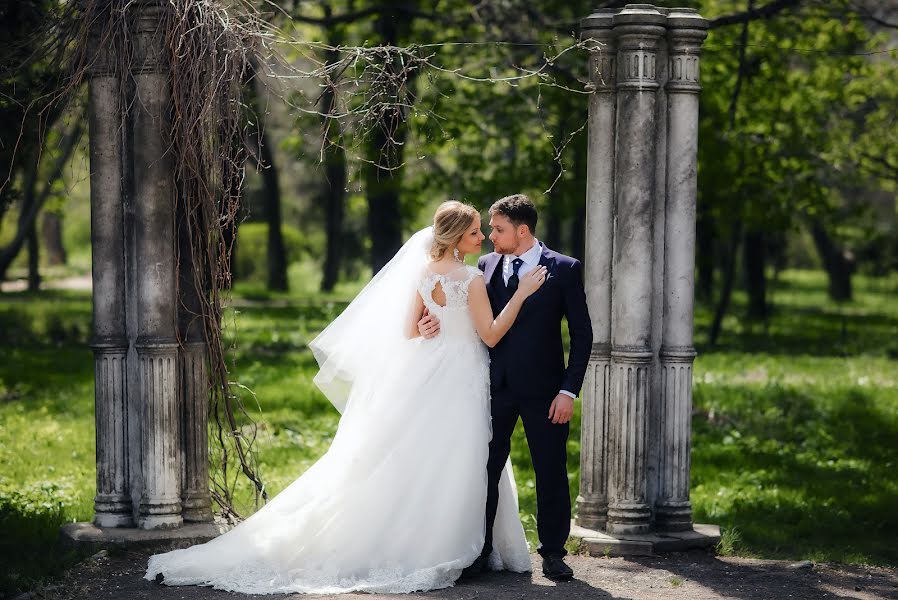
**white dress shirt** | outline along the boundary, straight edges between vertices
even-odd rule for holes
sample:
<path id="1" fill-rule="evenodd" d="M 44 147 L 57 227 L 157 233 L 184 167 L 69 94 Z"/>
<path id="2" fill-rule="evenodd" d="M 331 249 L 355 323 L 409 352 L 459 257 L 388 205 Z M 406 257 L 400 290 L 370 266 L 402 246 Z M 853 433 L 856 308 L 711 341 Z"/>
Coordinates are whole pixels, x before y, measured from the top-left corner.
<path id="1" fill-rule="evenodd" d="M 517 258 L 521 258 L 523 262 L 518 271 L 519 279 L 539 265 L 542 249 L 538 240 L 534 237 L 534 245 L 529 249 L 520 255 L 508 254 L 503 255 L 503 268 L 502 273 L 505 284 L 507 285 L 509 279 L 513 273 L 513 261 Z M 560 390 L 560 393 L 568 396 L 575 399 L 576 395 L 566 390 Z"/>
<path id="2" fill-rule="evenodd" d="M 534 237 L 534 245 L 528 250 L 518 256 L 511 254 L 507 254 L 503 256 L 503 278 L 506 284 L 513 273 L 513 262 L 517 257 L 524 261 L 518 272 L 519 278 L 523 277 L 526 273 L 538 266 L 541 255 L 541 247 L 538 241 Z"/>

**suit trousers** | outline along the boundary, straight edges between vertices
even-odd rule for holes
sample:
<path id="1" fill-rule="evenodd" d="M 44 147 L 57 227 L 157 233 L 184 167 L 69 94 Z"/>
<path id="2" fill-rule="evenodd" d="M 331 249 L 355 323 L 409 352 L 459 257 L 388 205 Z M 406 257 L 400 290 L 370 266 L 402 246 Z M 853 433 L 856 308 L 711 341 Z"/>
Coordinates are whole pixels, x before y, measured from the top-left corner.
<path id="1" fill-rule="evenodd" d="M 536 478 L 537 512 L 537 527 L 540 544 L 538 551 L 541 556 L 566 556 L 565 546 L 570 531 L 571 505 L 567 469 L 567 443 L 570 427 L 569 423 L 554 425 L 548 417 L 549 409 L 554 398 L 534 398 L 513 393 L 505 389 L 493 390 L 491 399 L 492 437 L 489 446 L 485 544 L 482 556 L 487 557 L 492 551 L 492 532 L 498 504 L 498 486 L 503 469 L 510 452 L 511 440 L 518 418 L 522 420 Z"/>

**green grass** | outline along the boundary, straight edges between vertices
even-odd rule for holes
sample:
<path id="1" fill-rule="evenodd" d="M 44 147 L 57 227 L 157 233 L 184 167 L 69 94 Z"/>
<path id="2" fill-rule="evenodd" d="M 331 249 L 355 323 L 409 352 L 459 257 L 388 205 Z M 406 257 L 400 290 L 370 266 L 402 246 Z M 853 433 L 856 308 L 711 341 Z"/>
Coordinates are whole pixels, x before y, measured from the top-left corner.
<path id="1" fill-rule="evenodd" d="M 737 293 L 718 348 L 703 347 L 711 309 L 700 306 L 696 316 L 699 355 L 695 364 L 692 497 L 696 521 L 721 524 L 725 535 L 718 549 L 721 554 L 898 565 L 894 536 L 898 526 L 898 363 L 898 306 L 893 303 L 898 281 L 857 279 L 856 301 L 839 306 L 826 300 L 824 276 L 816 272 L 786 272 L 770 292 L 777 309 L 766 324 L 740 319 L 746 299 Z M 91 315 L 89 294 L 46 292 L 0 295 L 0 432 L 0 563 L 0 595 L 22 589 L 43 578 L 53 577 L 75 558 L 55 551 L 54 543 L 60 523 L 91 519 L 94 483 L 93 360 L 88 344 Z M 290 294 L 270 294 L 253 286 L 237 286 L 235 307 L 225 320 L 233 377 L 255 394 L 245 396 L 259 425 L 257 449 L 261 473 L 271 494 L 279 492 L 326 451 L 339 417 L 311 382 L 316 367 L 306 345 L 345 305 L 360 284 L 350 284 L 327 298 L 302 287 Z M 512 448 L 523 518 L 530 542 L 535 543 L 535 481 L 520 426 Z M 572 498 L 577 495 L 579 463 L 579 410 L 574 419 L 569 450 Z M 241 510 L 251 510 L 251 490 L 243 484 L 238 495 Z"/>

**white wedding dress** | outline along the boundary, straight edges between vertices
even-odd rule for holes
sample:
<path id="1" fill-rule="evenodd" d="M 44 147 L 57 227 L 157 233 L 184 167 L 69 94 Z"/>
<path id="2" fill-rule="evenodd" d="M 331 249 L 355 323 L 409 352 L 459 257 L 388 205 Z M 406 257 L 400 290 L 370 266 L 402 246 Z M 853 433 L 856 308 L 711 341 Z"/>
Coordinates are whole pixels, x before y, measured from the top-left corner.
<path id="1" fill-rule="evenodd" d="M 449 587 L 482 550 L 484 535 L 488 445 L 491 434 L 487 349 L 478 338 L 467 305 L 467 287 L 481 272 L 465 265 L 446 275 L 438 275 L 424 265 L 419 253 L 428 246 L 428 230 L 417 233 L 387 267 L 393 267 L 377 277 L 311 346 L 323 368 L 315 380 L 343 414 L 333 441 L 325 455 L 270 502 L 233 529 L 208 543 L 150 557 L 145 578 L 152 579 L 161 572 L 167 585 L 197 584 L 246 593 L 338 593 L 355 591 L 401 593 Z M 502 478 L 490 568 L 523 572 L 531 569 L 529 551 L 520 519 L 510 462 Z M 441 319 L 441 333 L 433 339 L 405 339 L 401 332 L 403 306 L 388 308 L 382 304 L 397 299 L 397 286 L 402 294 L 418 288 L 428 309 Z M 431 292 L 438 283 L 446 294 L 446 307 L 434 302 Z M 391 284 L 391 278 L 406 277 L 415 268 L 410 288 Z M 349 331 L 364 325 L 364 331 Z"/>

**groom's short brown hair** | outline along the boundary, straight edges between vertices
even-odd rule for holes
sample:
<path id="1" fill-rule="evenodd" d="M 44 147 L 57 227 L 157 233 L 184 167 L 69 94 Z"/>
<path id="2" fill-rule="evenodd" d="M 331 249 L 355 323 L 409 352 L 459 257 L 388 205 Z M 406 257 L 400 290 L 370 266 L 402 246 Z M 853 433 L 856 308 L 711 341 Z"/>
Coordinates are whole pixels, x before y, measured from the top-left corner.
<path id="1" fill-rule="evenodd" d="M 536 208 L 532 201 L 524 194 L 514 194 L 499 199 L 490 207 L 489 212 L 490 216 L 498 214 L 505 216 L 516 227 L 523 224 L 528 226 L 531 234 L 535 234 L 535 230 L 538 219 L 538 216 Z"/>

